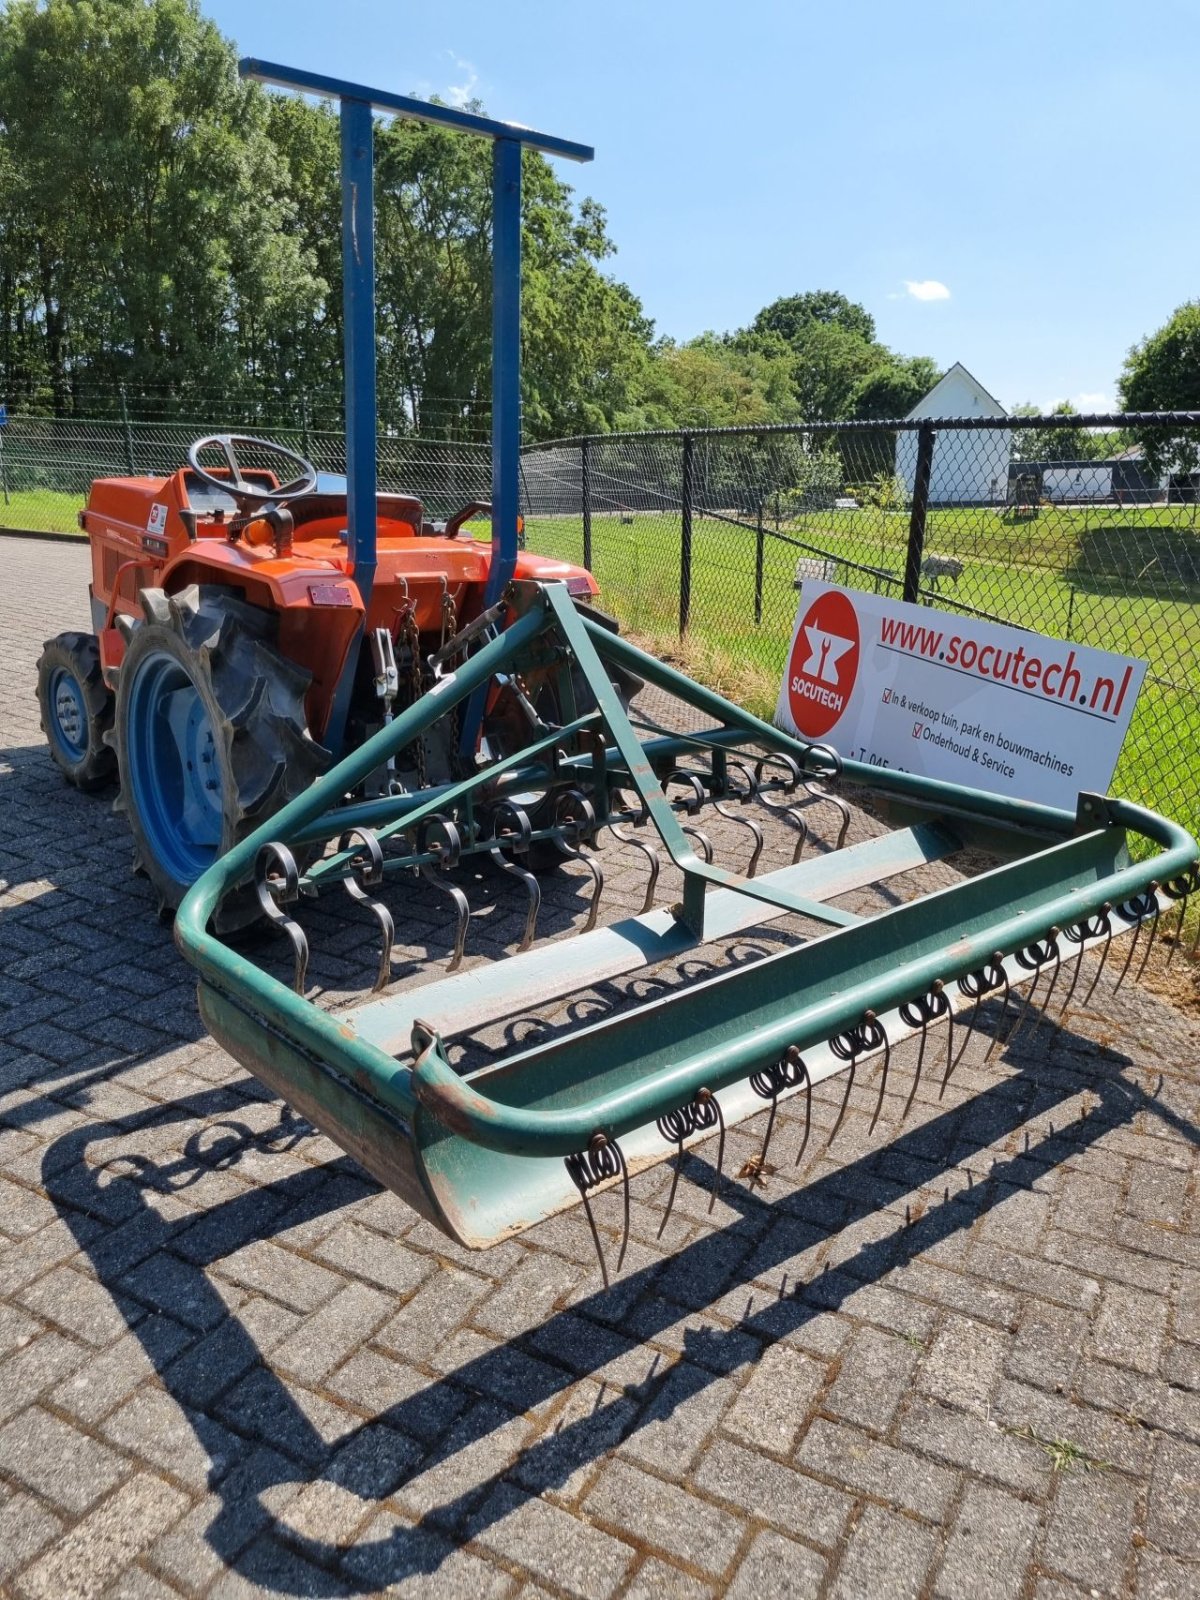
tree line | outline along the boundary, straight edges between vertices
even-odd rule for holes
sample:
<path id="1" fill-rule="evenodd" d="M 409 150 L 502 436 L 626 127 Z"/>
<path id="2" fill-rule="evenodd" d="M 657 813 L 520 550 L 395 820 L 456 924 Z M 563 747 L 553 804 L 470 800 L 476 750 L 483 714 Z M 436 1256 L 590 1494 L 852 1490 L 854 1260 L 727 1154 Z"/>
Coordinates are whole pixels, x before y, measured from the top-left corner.
<path id="1" fill-rule="evenodd" d="M 342 322 L 337 117 L 333 107 L 268 92 L 237 77 L 235 48 L 190 0 L 9 0 L 0 7 L 0 397 L 12 406 L 64 415 L 115 412 L 124 393 L 176 416 L 244 416 L 338 424 Z M 831 291 L 795 295 L 764 309 L 745 330 L 678 343 L 658 338 L 633 292 L 605 268 L 614 251 L 602 207 L 575 194 L 536 152 L 524 153 L 523 408 L 528 438 L 639 427 L 746 423 L 896 414 L 908 409 L 939 375 L 932 360 L 899 358 L 879 343 L 866 309 Z M 490 149 L 485 143 L 412 122 L 384 121 L 377 128 L 377 299 L 380 416 L 390 428 L 454 436 L 485 424 L 490 384 Z"/>
<path id="2" fill-rule="evenodd" d="M 239 80 L 234 47 L 190 0 L 0 0 L 0 402 L 59 415 L 117 413 L 124 393 L 139 413 L 339 427 L 342 330 L 338 121 L 334 109 Z M 740 330 L 679 342 L 657 338 L 637 296 L 607 269 L 614 251 L 602 207 L 573 193 L 538 153 L 524 153 L 523 407 L 525 437 L 539 439 L 589 431 L 902 417 L 940 376 L 932 358 L 900 356 L 879 342 L 869 311 L 832 290 L 781 297 Z M 377 130 L 377 307 L 380 421 L 391 429 L 463 438 L 486 429 L 490 383 L 490 151 L 487 143 L 411 122 L 385 121 Z M 1200 310 L 1191 306 L 1129 358 L 1122 393 L 1130 405 L 1166 394 L 1198 400 Z M 1080 456 L 1096 441 L 1081 433 Z"/>

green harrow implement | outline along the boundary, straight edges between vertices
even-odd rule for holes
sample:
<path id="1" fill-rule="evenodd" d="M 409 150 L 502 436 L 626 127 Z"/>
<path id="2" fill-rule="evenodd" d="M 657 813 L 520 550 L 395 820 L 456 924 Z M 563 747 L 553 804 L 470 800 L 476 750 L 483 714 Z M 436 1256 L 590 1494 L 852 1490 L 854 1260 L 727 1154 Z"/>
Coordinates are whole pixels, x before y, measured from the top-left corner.
<path id="1" fill-rule="evenodd" d="M 416 1209 L 466 1246 L 488 1246 L 582 1199 L 606 1184 L 628 1186 L 629 1175 L 712 1135 L 722 1146 L 731 1125 L 794 1095 L 806 1096 L 828 1077 L 846 1078 L 837 1131 L 857 1075 L 870 1060 L 878 1067 L 878 1119 L 895 1042 L 919 1032 L 922 1049 L 907 1104 L 915 1096 L 929 1030 L 946 1028 L 942 1086 L 963 1052 L 962 1009 L 973 1023 L 983 1003 L 1051 974 L 1042 1004 L 1095 987 L 1083 957 L 1095 945 L 1106 963 L 1114 935 L 1135 930 L 1120 976 L 1130 973 L 1144 926 L 1143 964 L 1162 909 L 1197 889 L 1196 844 L 1183 829 L 1136 805 L 1083 794 L 1077 815 L 858 764 L 786 736 L 633 647 L 572 601 L 561 584 L 513 586 L 492 622 L 444 652 L 434 688 L 207 872 L 176 916 L 176 942 L 200 973 L 199 1005 L 210 1031 L 239 1060 Z M 462 958 L 470 907 L 453 879 L 458 864 L 484 854 L 513 871 L 530 895 L 523 947 L 533 934 L 540 886 L 523 862 L 549 844 L 603 872 L 593 847 L 604 830 L 639 846 L 655 884 L 664 850 L 682 888 L 674 905 L 331 1014 L 303 996 L 308 942 L 295 912 L 305 897 L 342 883 L 375 916 L 385 985 L 394 925 L 381 885 L 421 873 L 446 886 L 460 914 L 452 967 Z M 807 935 L 791 947 L 467 1071 L 456 1068 L 451 1040 L 490 1022 L 660 963 L 785 916 Z M 549 727 L 532 708 L 526 747 L 439 788 L 348 804 L 345 797 L 430 726 L 494 679 L 520 680 L 557 670 L 562 722 Z M 724 804 L 749 792 L 790 812 L 803 847 L 805 815 L 837 780 L 899 824 L 893 831 L 755 878 L 712 864 L 694 822 L 698 803 Z M 248 881 L 293 947 L 295 984 L 290 988 L 207 931 L 223 897 Z M 966 852 L 983 851 L 1000 865 L 865 918 L 838 904 L 852 891 Z M 711 720 L 686 734 L 638 732 L 610 673 L 634 674 Z M 657 835 L 657 846 L 631 838 L 629 826 Z"/>

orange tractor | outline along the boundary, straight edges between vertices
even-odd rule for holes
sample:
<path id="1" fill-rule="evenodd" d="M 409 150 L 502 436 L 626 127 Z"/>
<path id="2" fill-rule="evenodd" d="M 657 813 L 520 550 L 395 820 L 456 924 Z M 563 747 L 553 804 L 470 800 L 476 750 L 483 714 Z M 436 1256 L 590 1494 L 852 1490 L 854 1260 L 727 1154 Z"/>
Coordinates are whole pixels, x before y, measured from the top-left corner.
<path id="1" fill-rule="evenodd" d="M 469 536 L 465 525 L 491 508 L 472 501 L 444 523 L 427 521 L 418 498 L 381 492 L 377 497 L 376 568 L 368 597 L 356 581 L 347 539 L 347 487 L 277 443 L 224 434 L 199 440 L 188 451 L 188 465 L 166 478 L 127 477 L 96 480 L 81 519 L 91 544 L 93 634 L 65 633 L 48 642 L 39 663 L 38 696 L 52 756 L 73 784 L 90 791 L 117 777 L 136 848 L 136 865 L 149 876 L 165 908 L 174 908 L 206 867 L 312 782 L 344 748 L 359 744 L 431 687 L 439 655 L 464 630 L 481 628 L 493 544 Z M 461 774 L 478 750 L 505 753 L 520 742 L 522 720 L 538 719 L 522 688 L 495 684 L 472 752 L 460 753 L 449 719 L 400 755 L 409 765 L 380 769 L 360 793 L 429 786 Z M 590 602 L 598 587 L 588 571 L 521 551 L 516 555 L 515 578 L 564 581 L 571 595 Z"/>

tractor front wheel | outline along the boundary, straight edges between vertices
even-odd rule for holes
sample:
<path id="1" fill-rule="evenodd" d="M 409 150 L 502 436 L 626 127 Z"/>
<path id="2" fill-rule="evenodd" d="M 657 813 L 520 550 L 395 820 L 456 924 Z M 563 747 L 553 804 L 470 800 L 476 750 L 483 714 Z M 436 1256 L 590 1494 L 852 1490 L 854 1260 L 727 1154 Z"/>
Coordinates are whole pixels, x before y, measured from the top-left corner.
<path id="1" fill-rule="evenodd" d="M 117 753 L 122 788 L 116 807 L 126 813 L 135 842 L 135 868 L 144 871 L 159 895 L 161 911 L 175 910 L 191 885 L 214 861 L 312 783 L 328 765 L 328 754 L 308 733 L 304 703 L 310 676 L 276 650 L 277 615 L 246 603 L 219 586 L 191 586 L 168 598 L 161 589 L 141 592 L 145 621 L 133 631 L 120 671 L 112 743 Z M 215 921 L 222 932 L 246 925 L 260 914 L 254 900 L 236 895 L 221 908 Z"/>
<path id="2" fill-rule="evenodd" d="M 37 666 L 37 692 L 42 728 L 49 742 L 52 757 L 70 782 L 87 793 L 105 787 L 116 775 L 116 758 L 104 742 L 113 722 L 113 696 L 103 680 L 96 635 L 68 631 L 46 642 Z"/>

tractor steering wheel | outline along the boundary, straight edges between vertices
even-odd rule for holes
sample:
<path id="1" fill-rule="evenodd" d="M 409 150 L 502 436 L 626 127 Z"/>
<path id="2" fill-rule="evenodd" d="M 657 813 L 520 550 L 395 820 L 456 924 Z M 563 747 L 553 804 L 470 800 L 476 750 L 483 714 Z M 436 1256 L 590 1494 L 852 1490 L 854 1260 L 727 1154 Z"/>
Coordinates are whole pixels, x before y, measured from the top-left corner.
<path id="1" fill-rule="evenodd" d="M 297 453 L 275 442 L 237 434 L 217 434 L 203 437 L 193 442 L 187 452 L 188 465 L 204 483 L 229 494 L 244 513 L 269 503 L 278 504 L 311 494 L 317 487 L 317 470 L 311 463 Z M 252 447 L 254 454 L 259 457 L 265 452 L 272 457 L 278 457 L 299 467 L 300 473 L 273 490 L 245 478 L 234 446 Z M 215 447 L 222 452 L 228 465 L 229 476 L 220 476 L 202 466 L 199 459 L 200 451 Z"/>

